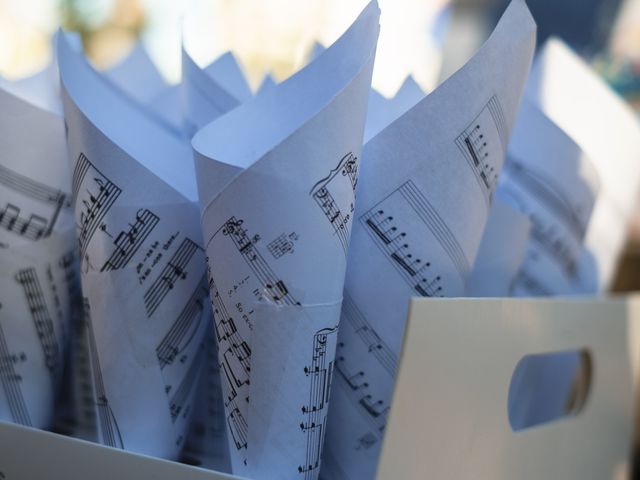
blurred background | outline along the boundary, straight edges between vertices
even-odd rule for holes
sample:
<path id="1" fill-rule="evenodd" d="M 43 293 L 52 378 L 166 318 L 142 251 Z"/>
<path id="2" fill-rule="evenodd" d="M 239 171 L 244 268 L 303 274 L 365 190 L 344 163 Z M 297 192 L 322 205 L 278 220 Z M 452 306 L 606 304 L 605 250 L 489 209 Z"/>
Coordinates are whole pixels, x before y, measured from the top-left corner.
<path id="1" fill-rule="evenodd" d="M 169 83 L 180 79 L 180 51 L 182 30 L 188 31 L 190 48 L 202 65 L 230 49 L 236 55 L 252 86 L 256 88 L 267 73 L 280 82 L 306 63 L 317 42 L 326 45 L 333 43 L 369 0 L 0 0 L 0 75 L 10 78 L 26 76 L 44 67 L 51 57 L 51 35 L 60 27 L 80 32 L 86 52 L 98 67 L 107 67 L 119 62 L 140 39 Z M 385 96 L 393 96 L 409 73 L 427 93 L 466 61 L 487 37 L 508 2 L 504 0 L 378 0 L 382 11 L 381 29 L 373 85 Z M 559 36 L 587 61 L 639 112 L 640 108 L 640 0 L 527 0 L 537 23 L 539 44 L 552 35 Z M 617 291 L 640 290 L 640 204 L 615 286 Z"/>

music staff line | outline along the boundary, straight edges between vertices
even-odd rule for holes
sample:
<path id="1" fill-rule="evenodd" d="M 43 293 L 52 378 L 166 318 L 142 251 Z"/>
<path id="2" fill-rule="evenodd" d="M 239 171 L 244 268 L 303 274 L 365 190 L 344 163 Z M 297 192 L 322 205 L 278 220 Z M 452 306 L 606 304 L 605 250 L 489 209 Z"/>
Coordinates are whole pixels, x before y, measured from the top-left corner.
<path id="1" fill-rule="evenodd" d="M 248 425 L 238 406 L 238 389 L 245 385 L 249 385 L 250 361 L 251 350 L 248 344 L 240 335 L 233 319 L 228 312 L 213 279 L 210 277 L 209 286 L 215 326 L 215 331 L 220 351 L 224 348 L 225 344 L 229 345 L 219 361 L 220 369 L 225 375 L 221 375 L 223 384 L 226 388 L 226 396 L 224 403 L 229 412 L 227 421 L 236 449 L 240 450 L 247 447 Z"/>
<path id="2" fill-rule="evenodd" d="M 270 299 L 276 303 L 290 305 L 297 305 L 301 304 L 292 296 L 283 280 L 279 279 L 269 264 L 255 246 L 258 237 L 251 238 L 247 233 L 247 229 L 243 227 L 243 220 L 239 220 L 232 216 L 225 223 L 214 235 L 221 231 L 223 235 L 230 237 L 237 249 L 264 289 L 263 293 L 268 293 Z"/>
<path id="3" fill-rule="evenodd" d="M 82 260 L 86 259 L 86 251 L 90 242 L 106 215 L 122 192 L 122 190 L 98 170 L 88 159 L 83 153 L 81 153 L 74 169 L 73 178 L 73 186 L 74 196 L 77 204 L 81 204 L 86 208 L 80 211 L 79 234 L 80 251 Z M 93 175 L 91 175 L 94 185 L 85 186 L 87 197 L 79 197 L 81 187 L 85 183 L 85 179 L 91 170 L 93 170 Z M 97 193 L 91 191 L 89 186 L 98 189 Z"/>
<path id="4" fill-rule="evenodd" d="M 197 384 L 202 365 L 201 359 L 204 355 L 204 346 L 202 343 L 198 348 L 198 352 L 189 366 L 177 389 L 169 397 L 169 407 L 172 423 L 174 423 L 181 414 L 186 415 L 188 414 L 189 410 L 185 410 L 185 406 L 190 394 Z"/>
<path id="5" fill-rule="evenodd" d="M 19 192 L 30 198 L 44 203 L 48 203 L 56 206 L 63 204 L 67 196 L 63 191 L 53 188 L 17 173 L 7 167 L 0 165 L 0 183 L 15 191 Z"/>
<path id="6" fill-rule="evenodd" d="M 431 233 L 449 256 L 461 277 L 465 278 L 470 268 L 469 263 L 462 249 L 451 231 L 432 205 L 411 180 L 408 180 L 362 215 L 360 221 L 375 243 L 411 288 L 423 297 L 440 296 L 443 290 L 441 276 L 431 273 L 431 262 L 424 259 L 416 252 L 408 229 L 415 220 L 421 221 Z M 403 209 L 393 210 L 393 204 L 399 200 L 409 208 L 409 215 Z M 418 248 L 423 240 L 419 239 Z"/>
<path id="7" fill-rule="evenodd" d="M 536 242 L 550 257 L 554 258 L 564 271 L 569 278 L 575 278 L 578 266 L 578 259 L 576 255 L 578 251 L 572 251 L 571 247 L 563 240 L 561 236 L 553 236 L 555 233 L 552 228 L 547 229 L 533 221 L 534 228 L 531 231 L 531 241 Z"/>
<path id="8" fill-rule="evenodd" d="M 11 190 L 47 206 L 51 207 L 52 211 L 50 217 L 46 218 L 40 214 L 32 213 L 24 217 L 21 216 L 21 207 L 11 202 L 7 202 L 5 208 L 0 214 L 0 227 L 31 240 L 36 240 L 50 236 L 61 211 L 67 205 L 68 194 L 20 174 L 0 164 L 0 184 L 4 185 Z"/>
<path id="9" fill-rule="evenodd" d="M 382 399 L 374 400 L 372 393 L 372 386 L 369 381 L 370 376 L 360 367 L 349 367 L 349 360 L 342 355 L 342 351 L 345 347 L 345 342 L 361 342 L 365 352 L 375 358 L 381 368 L 389 374 L 389 381 L 393 382 L 397 365 L 397 356 L 385 342 L 384 343 L 350 296 L 345 292 L 342 309 L 340 333 L 336 359 L 336 368 L 339 380 L 335 383 L 343 390 L 364 420 L 369 424 L 370 432 L 360 440 L 363 445 L 368 447 L 381 440 L 386 423 L 386 419 L 389 409 L 389 404 Z"/>
<path id="10" fill-rule="evenodd" d="M 19 270 L 15 277 L 16 281 L 20 284 L 24 292 L 28 306 L 41 347 L 43 353 L 45 364 L 50 374 L 53 383 L 55 384 L 57 377 L 60 372 L 60 351 L 54 327 L 35 268 L 31 267 L 25 269 Z"/>
<path id="11" fill-rule="evenodd" d="M 391 377 L 395 376 L 397 365 L 397 356 L 389 346 L 383 341 L 347 292 L 345 291 L 343 298 L 341 316 L 346 322 L 342 322 L 342 326 L 348 324 L 358 336 L 364 344 L 369 352 L 374 356 Z"/>
<path id="12" fill-rule="evenodd" d="M 75 167 L 72 176 L 72 190 L 73 198 L 78 198 L 79 189 L 82 182 L 85 176 L 92 164 L 84 154 L 85 153 L 80 153 Z"/>
<path id="13" fill-rule="evenodd" d="M 283 233 L 267 244 L 267 249 L 274 259 L 277 259 L 288 253 L 292 253 L 294 246 L 293 240 L 298 238 L 295 233 L 290 234 L 289 236 Z"/>
<path id="14" fill-rule="evenodd" d="M 89 359 L 91 366 L 93 380 L 94 396 L 99 426 L 103 444 L 115 448 L 124 449 L 124 444 L 117 420 L 107 398 L 95 337 L 90 311 L 90 307 L 87 298 L 84 298 L 84 325 L 86 329 L 87 342 L 89 349 Z"/>
<path id="15" fill-rule="evenodd" d="M 553 180 L 548 178 L 529 169 L 516 160 L 510 159 L 505 168 L 512 177 L 516 181 L 532 194 L 535 198 L 542 202 L 548 209 L 564 220 L 565 224 L 569 226 L 572 233 L 578 241 L 584 237 L 586 230 L 586 222 L 582 221 L 578 212 L 579 208 L 572 205 L 571 199 L 566 197 L 563 193 L 563 189 L 554 184 Z"/>
<path id="16" fill-rule="evenodd" d="M 314 471 L 319 468 L 322 448 L 326 431 L 326 421 L 330 390 L 333 371 L 334 361 L 327 358 L 329 336 L 337 336 L 337 327 L 321 329 L 314 334 L 312 348 L 312 360 L 309 366 L 304 368 L 304 374 L 310 378 L 309 403 L 301 408 L 307 419 L 300 424 L 301 431 L 307 435 L 305 463 L 298 467 L 298 473 L 304 473 L 304 480 L 312 480 L 315 476 Z"/>
<path id="17" fill-rule="evenodd" d="M 0 212 L 0 227 L 12 233 L 16 233 L 22 237 L 33 241 L 38 240 L 47 236 L 51 233 L 47 226 L 48 220 L 36 214 L 32 214 L 27 218 L 20 217 L 21 209 L 12 203 L 7 203 L 5 209 Z"/>
<path id="18" fill-rule="evenodd" d="M 364 371 L 350 372 L 344 364 L 346 359 L 343 356 L 338 354 L 336 358 L 335 366 L 337 381 L 335 382 L 338 387 L 343 389 L 346 394 L 350 399 L 351 403 L 359 407 L 363 417 L 370 427 L 372 433 L 378 441 L 382 440 L 383 433 L 386 426 L 386 418 L 388 411 L 388 407 L 379 410 L 375 410 L 372 400 L 371 394 L 361 392 L 365 392 L 369 389 L 369 384 L 366 380 L 366 375 Z M 338 344 L 338 351 L 344 345 Z"/>
<path id="19" fill-rule="evenodd" d="M 521 268 L 512 282 L 509 289 L 509 296 L 513 296 L 517 286 L 520 285 L 536 296 L 551 296 L 554 294 L 538 280 L 531 275 L 523 268 Z"/>
<path id="20" fill-rule="evenodd" d="M 121 231 L 114 240 L 115 249 L 109 258 L 102 267 L 100 271 L 109 271 L 124 268 L 135 254 L 140 248 L 159 222 L 159 217 L 147 209 L 142 209 L 136 215 L 135 223 L 129 225 L 130 228 L 126 231 Z"/>
<path id="21" fill-rule="evenodd" d="M 186 279 L 187 273 L 186 268 L 189 263 L 195 254 L 201 247 L 194 242 L 190 238 L 185 238 L 149 288 L 144 294 L 144 301 L 148 319 L 150 318 L 173 288 L 177 280 L 182 279 Z"/>
<path id="22" fill-rule="evenodd" d="M 498 170 L 495 162 L 501 160 L 506 148 L 508 139 L 506 122 L 502 108 L 496 95 L 493 95 L 474 119 L 456 139 L 455 143 L 467 161 L 478 183 L 487 204 L 491 204 L 492 195 L 498 180 Z M 490 140 L 491 129 L 495 129 L 500 145 L 494 145 Z"/>
<path id="23" fill-rule="evenodd" d="M 204 310 L 204 303 L 207 297 L 207 283 L 206 274 L 204 274 L 188 301 L 167 333 L 156 348 L 156 353 L 161 370 L 166 366 L 172 364 L 175 360 L 188 346 L 196 335 L 202 320 L 202 314 Z"/>
<path id="24" fill-rule="evenodd" d="M 215 330 L 219 347 L 219 355 L 225 395 L 224 403 L 228 410 L 227 421 L 233 442 L 237 450 L 247 449 L 248 425 L 237 402 L 248 401 L 248 397 L 244 399 L 239 398 L 239 390 L 249 385 L 251 350 L 248 343 L 243 339 L 218 289 L 209 270 L 209 289 L 214 312 Z M 230 238 L 234 246 L 249 268 L 262 289 L 260 293 L 267 296 L 272 301 L 279 304 L 300 305 L 291 294 L 283 281 L 279 278 L 254 244 L 259 240 L 260 236 L 251 237 L 243 225 L 244 221 L 231 216 L 212 234 L 207 243 L 207 249 L 212 241 L 220 235 Z"/>
<path id="25" fill-rule="evenodd" d="M 328 176 L 317 182 L 311 189 L 310 194 L 322 211 L 334 230 L 334 234 L 338 237 L 346 257 L 350 236 L 350 222 L 353 209 L 349 208 L 349 212 L 344 211 L 345 206 L 340 207 L 334 196 L 331 192 L 331 184 L 344 177 L 350 182 L 351 189 L 354 193 L 357 184 L 358 174 L 357 158 L 349 151 L 340 161 L 335 169 L 330 172 Z"/>
<path id="26" fill-rule="evenodd" d="M 21 388 L 22 377 L 15 371 L 14 362 L 9 350 L 1 323 L 0 326 L 0 380 L 8 405 L 12 418 L 14 422 L 23 425 L 28 426 L 32 425 L 30 416 Z"/>

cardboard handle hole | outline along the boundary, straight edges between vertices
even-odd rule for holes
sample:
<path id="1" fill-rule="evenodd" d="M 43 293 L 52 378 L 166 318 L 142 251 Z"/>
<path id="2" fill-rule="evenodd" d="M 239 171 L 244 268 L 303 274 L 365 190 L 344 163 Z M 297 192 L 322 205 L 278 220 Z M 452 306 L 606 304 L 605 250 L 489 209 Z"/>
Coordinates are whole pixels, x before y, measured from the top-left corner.
<path id="1" fill-rule="evenodd" d="M 592 381 L 593 367 L 592 356 L 586 349 L 578 350 L 526 355 L 517 364 L 512 375 L 508 396 L 508 416 L 511 429 L 516 432 L 574 416 L 582 410 L 588 398 Z"/>

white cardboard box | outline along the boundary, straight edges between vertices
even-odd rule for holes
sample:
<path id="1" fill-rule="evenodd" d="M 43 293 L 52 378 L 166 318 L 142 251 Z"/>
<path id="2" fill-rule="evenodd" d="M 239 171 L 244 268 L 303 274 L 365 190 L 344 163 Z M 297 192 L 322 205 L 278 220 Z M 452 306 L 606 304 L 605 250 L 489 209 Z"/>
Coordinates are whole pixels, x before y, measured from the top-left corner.
<path id="1" fill-rule="evenodd" d="M 640 321 L 640 298 L 600 300 L 568 299 L 521 300 L 445 299 L 432 301 L 416 300 L 412 302 L 395 392 L 378 473 L 378 479 L 435 479 L 550 480 L 627 478 L 632 438 L 638 340 L 637 331 Z M 512 431 L 508 417 L 507 403 L 510 383 L 516 365 L 525 355 L 584 349 L 589 352 L 592 362 L 591 386 L 582 410 L 574 416 L 518 432 Z"/>
<path id="2" fill-rule="evenodd" d="M 416 299 L 412 301 L 397 383 L 378 474 L 378 479 L 462 479 L 521 480 L 621 479 L 627 476 L 632 432 L 638 337 L 634 334 L 640 325 L 640 299 L 582 300 Z M 101 480 L 126 478 L 145 479 L 225 480 L 239 478 L 199 468 L 122 451 L 51 433 L 0 422 L 0 480 L 35 479 L 63 480 L 88 479 Z M 573 417 L 519 432 L 513 432 L 508 421 L 507 399 L 512 373 L 523 355 L 587 348 L 593 361 L 592 380 L 589 394 L 582 411 Z"/>

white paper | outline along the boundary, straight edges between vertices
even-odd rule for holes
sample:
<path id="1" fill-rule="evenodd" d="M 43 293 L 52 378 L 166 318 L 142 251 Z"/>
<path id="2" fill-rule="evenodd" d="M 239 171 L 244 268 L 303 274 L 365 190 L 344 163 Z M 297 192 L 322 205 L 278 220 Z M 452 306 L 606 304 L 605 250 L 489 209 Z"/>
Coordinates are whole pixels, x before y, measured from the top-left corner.
<path id="1" fill-rule="evenodd" d="M 313 44 L 309 52 L 309 62 L 310 62 L 314 60 L 322 54 L 326 49 L 326 48 L 323 44 L 316 40 Z"/>
<path id="2" fill-rule="evenodd" d="M 513 0 L 489 41 L 465 66 L 424 99 L 366 144 L 364 148 L 336 357 L 336 362 L 322 475 L 326 479 L 365 479 L 374 478 L 390 402 L 409 300 L 413 296 L 460 296 L 476 256 L 490 207 L 493 193 L 506 151 L 507 144 L 531 61 L 535 40 L 535 25 L 523 0 Z"/>
<path id="3" fill-rule="evenodd" d="M 585 241 L 585 250 L 580 266 L 581 278 L 592 281 L 581 287 L 581 291 L 592 293 L 609 289 L 626 239 L 627 227 L 637 201 L 637 196 L 640 185 L 640 127 L 635 113 L 581 60 L 556 38 L 548 41 L 536 60 L 526 92 L 527 97 L 533 100 L 547 116 L 574 140 L 591 159 L 600 179 L 600 191 L 588 229 Z"/>
<path id="4" fill-rule="evenodd" d="M 472 297 L 504 297 L 509 296 L 512 283 L 521 266 L 528 244 L 531 228 L 531 222 L 528 216 L 501 199 L 499 190 L 495 196 L 475 262 L 467 282 L 465 296 Z"/>
<path id="5" fill-rule="evenodd" d="M 74 314 L 78 314 L 79 285 L 73 217 L 70 207 L 70 183 L 61 107 L 55 96 L 56 83 L 52 77 L 56 67 L 51 66 L 34 76 L 14 83 L 2 79 L 0 86 L 0 198 L 0 419 L 38 428 L 52 427 L 55 400 L 62 378 L 70 323 Z"/>
<path id="6" fill-rule="evenodd" d="M 533 104 L 525 100 L 522 104 L 509 147 L 508 158 L 498 190 L 513 206 L 529 216 L 532 224 L 531 235 L 523 263 L 511 286 L 511 295 L 529 296 L 569 294 L 577 290 L 579 285 L 593 284 L 593 279 L 581 279 L 579 265 L 584 237 L 598 192 L 599 178 L 589 159 L 580 147 L 551 121 Z"/>
<path id="7" fill-rule="evenodd" d="M 68 146 L 72 169 L 72 188 L 80 255 L 83 291 L 85 298 L 88 386 L 93 394 L 97 440 L 109 446 L 167 458 L 176 458 L 183 444 L 190 418 L 195 394 L 206 353 L 202 339 L 211 319 L 207 291 L 204 252 L 201 242 L 194 169 L 189 144 L 94 71 L 84 57 L 72 49 L 62 34 L 58 36 L 57 50 L 62 82 Z"/>
<path id="8" fill-rule="evenodd" d="M 228 92 L 241 103 L 245 102 L 253 96 L 244 72 L 241 67 L 236 58 L 231 52 L 226 52 L 214 61 L 204 69 L 208 76 L 217 82 Z"/>
<path id="9" fill-rule="evenodd" d="M 229 456 L 223 400 L 221 390 L 221 373 L 218 362 L 217 347 L 213 329 L 209 328 L 206 333 L 206 351 L 205 372 L 201 377 L 194 406 L 192 425 L 186 440 L 184 449 L 180 458 L 181 462 L 221 472 L 231 472 Z"/>
<path id="10" fill-rule="evenodd" d="M 168 85 L 146 50 L 142 42 L 138 42 L 127 55 L 115 65 L 101 72 L 104 76 L 118 88 L 132 101 L 145 108 L 153 115 L 177 132 L 183 132 L 182 106 L 180 95 L 181 89 L 180 85 Z"/>
<path id="11" fill-rule="evenodd" d="M 275 80 L 270 74 L 266 74 L 261 83 L 255 95 L 259 95 L 268 91 L 269 91 L 274 88 L 277 84 Z"/>
<path id="12" fill-rule="evenodd" d="M 173 130 L 174 135 L 187 136 L 182 116 L 182 104 L 180 96 L 181 89 L 179 85 L 168 85 L 153 62 L 142 43 L 138 42 L 127 56 L 115 65 L 100 72 L 114 88 L 118 88 L 122 95 L 139 110 L 146 110 L 148 115 L 155 117 L 155 122 L 164 123 L 166 128 Z"/>
<path id="13" fill-rule="evenodd" d="M 181 89 L 181 85 L 173 85 L 163 90 L 149 101 L 147 105 L 150 110 L 168 123 L 171 127 L 177 131 L 183 132 L 186 137 L 187 133 L 184 129 L 185 127 L 183 121 L 182 112 Z"/>
<path id="14" fill-rule="evenodd" d="M 143 104 L 148 103 L 155 97 L 161 94 L 168 86 L 166 82 L 148 54 L 142 42 L 137 42 L 130 52 L 124 58 L 114 65 L 102 72 L 109 80 L 113 82 L 128 95 Z"/>
<path id="15" fill-rule="evenodd" d="M 188 135 L 192 136 L 200 129 L 212 121 L 236 107 L 241 103 L 249 99 L 251 95 L 242 72 L 231 53 L 227 53 L 202 70 L 184 47 L 182 53 L 182 81 L 181 85 L 182 105 L 182 111 L 184 119 L 184 128 Z"/>
<path id="16" fill-rule="evenodd" d="M 223 382 L 223 393 L 233 472 L 253 478 L 317 478 L 320 462 L 336 338 L 360 154 L 377 37 L 379 11 L 374 1 L 367 7 L 347 32 L 316 60 L 275 88 L 258 96 L 205 127 L 192 139 L 196 157 L 203 226 L 210 276 L 210 286 Z"/>
<path id="17" fill-rule="evenodd" d="M 52 61 L 43 69 L 33 75 L 13 81 L 10 81 L 0 77 L 0 86 L 1 88 L 17 97 L 25 100 L 32 105 L 49 112 L 57 114 L 62 118 L 62 105 L 60 100 L 59 91 L 58 72 L 56 62 Z"/>
<path id="18" fill-rule="evenodd" d="M 394 97 L 390 99 L 387 99 L 374 89 L 371 90 L 367 120 L 365 130 L 365 142 L 369 140 L 379 133 L 382 129 L 389 125 L 417 103 L 424 97 L 424 93 L 419 86 L 410 75 L 404 82 Z"/>

